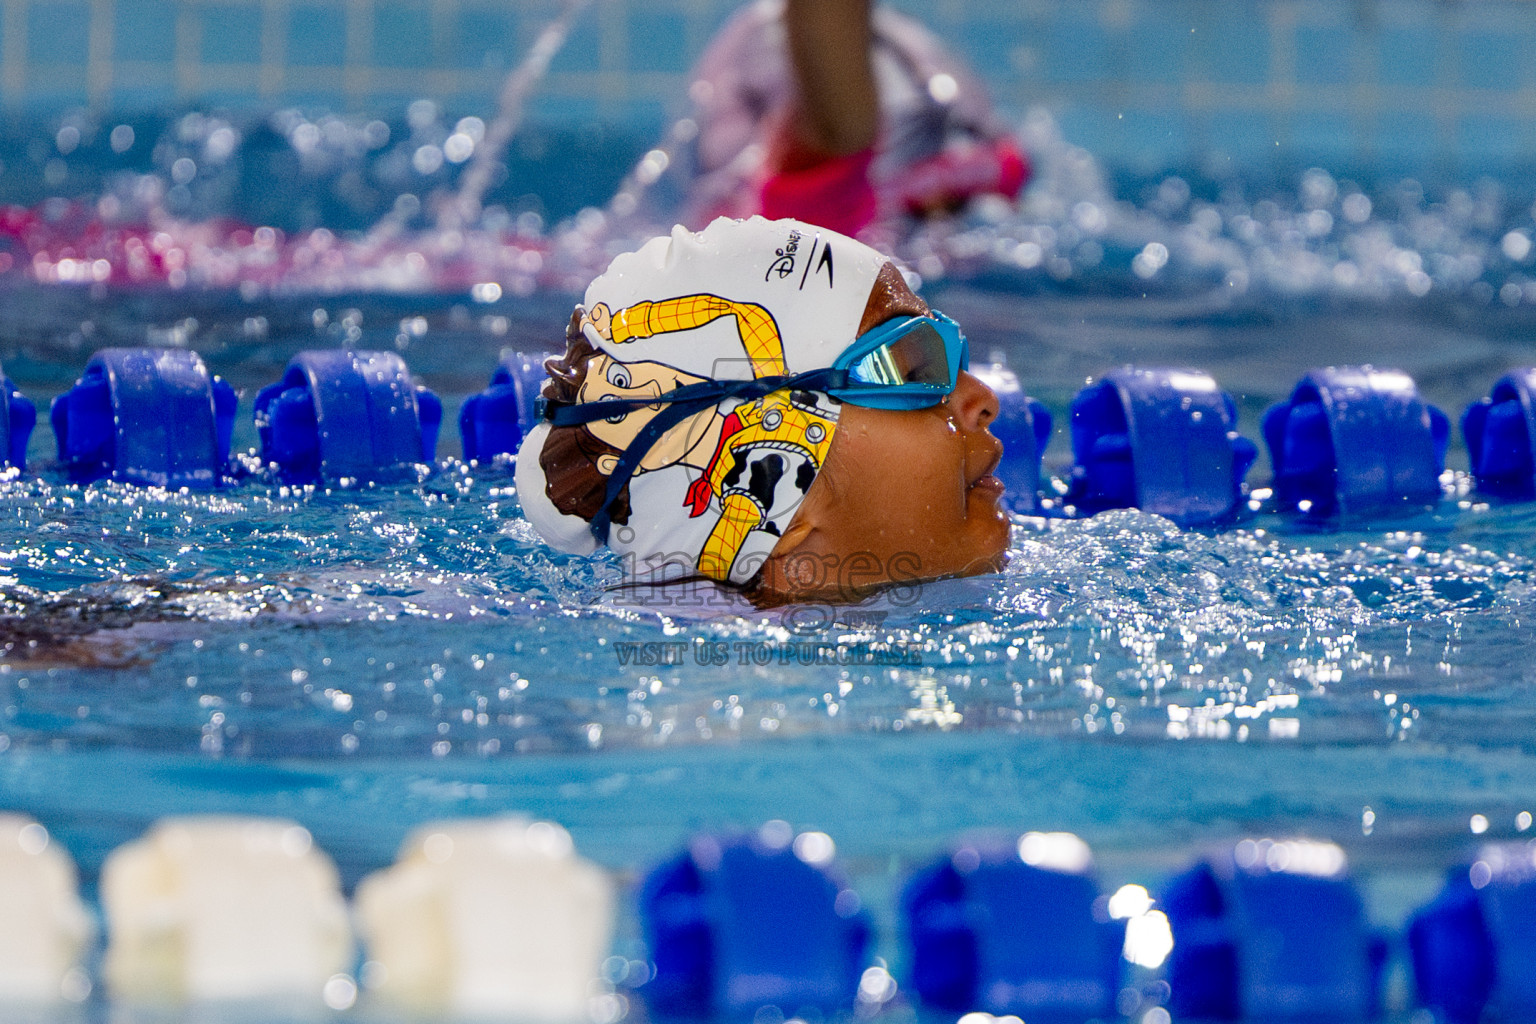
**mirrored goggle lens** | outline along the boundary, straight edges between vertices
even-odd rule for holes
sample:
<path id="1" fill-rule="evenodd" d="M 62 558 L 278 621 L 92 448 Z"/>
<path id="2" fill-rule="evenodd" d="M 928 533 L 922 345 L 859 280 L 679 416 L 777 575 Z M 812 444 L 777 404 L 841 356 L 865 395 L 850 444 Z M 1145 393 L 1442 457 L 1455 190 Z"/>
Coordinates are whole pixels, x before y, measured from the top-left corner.
<path id="1" fill-rule="evenodd" d="M 952 387 L 956 376 L 949 365 L 944 338 L 931 323 L 920 322 L 899 337 L 875 349 L 855 362 L 848 371 L 852 380 L 873 385 L 890 386 L 904 384 L 917 384 L 948 389 Z"/>

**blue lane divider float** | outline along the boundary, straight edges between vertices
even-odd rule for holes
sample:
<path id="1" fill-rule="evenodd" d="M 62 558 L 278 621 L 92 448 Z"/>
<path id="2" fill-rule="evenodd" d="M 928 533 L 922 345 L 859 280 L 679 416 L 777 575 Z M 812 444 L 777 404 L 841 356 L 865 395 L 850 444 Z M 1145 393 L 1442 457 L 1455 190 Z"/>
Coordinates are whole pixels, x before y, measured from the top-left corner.
<path id="1" fill-rule="evenodd" d="M 1041 461 L 1052 430 L 1052 417 L 1043 405 L 1025 394 L 1017 376 L 1002 363 L 973 363 L 969 370 L 998 395 L 999 413 L 988 429 L 1003 443 L 1004 453 L 996 474 L 1005 486 L 1005 499 L 1011 511 L 1021 514 L 1034 514 L 1041 510 L 1039 500 Z"/>
<path id="2" fill-rule="evenodd" d="M 1464 412 L 1461 423 L 1469 454 L 1471 469 L 1480 491 L 1497 497 L 1520 500 L 1536 499 L 1536 407 L 1533 403 L 1533 393 L 1536 389 L 1536 368 L 1522 368 L 1510 372 L 1495 383 L 1488 397 L 1472 404 Z"/>
<path id="3" fill-rule="evenodd" d="M 794 833 L 783 822 L 770 822 L 755 834 L 734 837 L 700 836 L 683 853 L 653 870 L 643 882 L 639 911 L 656 973 L 645 988 L 648 1005 L 657 1013 L 686 1016 L 750 1017 L 761 1008 L 773 1005 L 787 1017 L 812 1009 L 825 1013 L 853 1003 L 865 963 L 871 928 L 857 897 L 833 865 L 834 844 L 823 832 Z"/>
<path id="4" fill-rule="evenodd" d="M 1475 1024 L 1487 1014 L 1503 1021 L 1536 1019 L 1536 869 L 1536 845 L 1510 843 L 1485 846 L 1472 863 L 1453 870 L 1440 894 L 1411 918 L 1407 935 L 1419 1000 L 1452 1024 Z"/>
<path id="5" fill-rule="evenodd" d="M 487 388 L 463 402 L 459 415 L 459 426 L 464 456 L 467 461 L 487 461 L 500 454 L 515 455 L 523 439 L 536 423 L 535 402 L 547 377 L 542 363 L 548 356 L 541 353 L 526 353 L 509 349 L 505 350 Z"/>
<path id="6" fill-rule="evenodd" d="M 1230 520 L 1243 508 L 1242 482 L 1258 455 L 1254 444 L 1237 433 L 1235 403 L 1202 371 L 1125 367 L 1110 372 L 1075 396 L 1071 408 L 1071 435 L 1075 463 L 1066 501 L 1086 515 L 1113 508 L 1135 507 L 1168 517 L 1183 526 L 1208 525 Z"/>
<path id="7" fill-rule="evenodd" d="M 977 1010 L 1032 1019 L 1116 1018 L 1125 924 L 1109 920 L 1100 906 L 1100 890 L 1088 871 L 1087 847 L 1077 837 L 1060 833 L 1029 833 L 1014 847 L 965 845 L 912 877 L 903 894 L 903 911 L 911 953 L 911 986 L 924 1005 L 959 1013 Z"/>
<path id="8" fill-rule="evenodd" d="M 343 350 L 313 350 L 300 353 L 290 361 L 281 380 L 261 390 L 255 402 L 255 418 L 263 461 L 275 466 L 283 479 L 295 483 L 387 480 L 412 476 L 418 464 L 434 462 L 443 405 L 434 393 L 413 381 L 403 360 L 396 353 Z"/>
<path id="9" fill-rule="evenodd" d="M 1235 1020 L 1288 1019 L 1355 1021 L 1374 1016 L 1378 1007 L 1381 977 L 1388 950 L 1384 939 L 1369 929 L 1357 890 L 1347 873 L 1344 853 L 1334 844 L 1300 840 L 1277 841 L 1265 840 L 1239 842 L 1232 851 L 1205 859 L 1171 881 L 1161 894 L 1161 904 L 1169 920 L 1175 945 L 1167 962 L 1171 1012 L 1175 1019 Z"/>
<path id="10" fill-rule="evenodd" d="M 36 409 L 34 403 L 20 392 L 9 378 L 0 370 L 0 454 L 10 466 L 25 471 L 27 449 L 36 421 Z"/>
<path id="11" fill-rule="evenodd" d="M 74 386 L 53 400 L 49 414 L 57 442 L 58 456 L 74 481 L 85 482 L 106 477 L 121 481 L 152 486 L 205 488 L 217 485 L 228 470 L 230 442 L 239 399 L 231 386 L 209 373 L 198 353 L 179 349 L 115 348 L 97 351 Z"/>
<path id="12" fill-rule="evenodd" d="M 1422 400 L 1411 377 L 1399 371 L 1362 366 L 1317 368 L 1302 378 L 1288 400 L 1271 407 L 1264 415 L 1263 431 L 1275 472 L 1275 496 L 1282 508 L 1319 518 L 1433 504 L 1441 494 L 1440 482 L 1449 436 L 1449 421 L 1443 412 Z"/>

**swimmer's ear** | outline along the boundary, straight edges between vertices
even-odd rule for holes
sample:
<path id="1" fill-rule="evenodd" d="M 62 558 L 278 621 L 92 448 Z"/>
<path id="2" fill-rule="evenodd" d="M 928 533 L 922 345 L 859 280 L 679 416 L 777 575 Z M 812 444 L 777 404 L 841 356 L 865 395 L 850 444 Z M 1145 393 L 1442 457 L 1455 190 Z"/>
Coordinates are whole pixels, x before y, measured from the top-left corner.
<path id="1" fill-rule="evenodd" d="M 819 525 L 827 515 L 836 515 L 835 510 L 838 506 L 835 473 L 824 464 L 821 472 L 816 475 L 806 496 L 800 503 L 772 550 L 769 560 L 780 559 L 800 553 L 817 553 L 826 540 Z"/>
<path id="2" fill-rule="evenodd" d="M 613 472 L 617 467 L 619 462 L 619 457 L 612 454 L 605 454 L 599 456 L 596 460 L 595 464 L 599 473 L 605 476 L 611 476 Z"/>
<path id="3" fill-rule="evenodd" d="M 771 557 L 792 554 L 803 546 L 816 532 L 816 527 L 808 521 L 808 516 L 796 515 L 775 544 Z"/>
<path id="4" fill-rule="evenodd" d="M 797 600 L 802 600 L 824 589 L 826 581 L 824 577 L 825 567 L 818 550 L 822 540 L 820 530 L 806 521 L 810 517 L 797 515 L 783 533 L 754 579 L 755 586 L 749 597 L 756 606 L 765 608 Z"/>

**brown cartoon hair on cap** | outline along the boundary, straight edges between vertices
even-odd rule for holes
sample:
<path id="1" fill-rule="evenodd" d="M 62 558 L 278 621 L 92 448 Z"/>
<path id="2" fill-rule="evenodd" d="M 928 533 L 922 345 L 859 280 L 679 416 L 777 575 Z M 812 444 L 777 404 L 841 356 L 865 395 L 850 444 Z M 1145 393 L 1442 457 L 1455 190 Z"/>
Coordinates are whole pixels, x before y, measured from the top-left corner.
<path id="1" fill-rule="evenodd" d="M 622 457 L 621 450 L 595 436 L 586 425 L 552 427 L 539 455 L 539 463 L 545 474 L 547 496 L 562 514 L 577 516 L 589 522 L 601 511 L 606 497 L 609 477 L 598 470 L 598 461 L 605 456 Z M 542 390 L 543 397 L 552 404 L 578 405 L 580 390 L 585 381 L 591 359 L 600 353 L 583 334 L 580 323 L 586 311 L 579 304 L 573 312 L 566 331 L 566 350 L 563 355 L 546 360 L 544 367 L 550 378 Z M 630 513 L 629 486 L 627 481 L 615 499 L 610 514 L 612 522 L 622 525 L 628 524 Z"/>

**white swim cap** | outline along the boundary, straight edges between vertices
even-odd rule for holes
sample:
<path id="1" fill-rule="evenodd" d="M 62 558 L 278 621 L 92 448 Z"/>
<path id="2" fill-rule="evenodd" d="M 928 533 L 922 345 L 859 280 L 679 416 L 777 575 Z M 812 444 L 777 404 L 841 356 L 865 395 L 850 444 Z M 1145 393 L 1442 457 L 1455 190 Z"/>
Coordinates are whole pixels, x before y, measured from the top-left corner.
<path id="1" fill-rule="evenodd" d="M 680 227 L 615 260 L 587 289 L 580 338 L 574 341 L 570 379 L 545 388 L 552 409 L 610 399 L 641 399 L 705 381 L 751 381 L 828 368 L 853 341 L 886 256 L 855 240 L 802 222 L 754 218 L 744 221 L 719 219 L 697 234 Z M 687 416 L 631 456 L 645 455 L 613 503 L 606 502 L 610 475 L 640 429 L 670 408 L 669 402 L 622 408 L 612 416 L 577 425 L 541 425 L 529 433 L 517 457 L 516 485 L 526 516 L 550 545 L 575 553 L 593 552 L 608 515 L 607 544 L 625 556 L 628 576 L 656 580 L 696 574 L 740 584 L 751 579 L 788 525 L 825 459 L 836 426 L 839 404 L 820 392 L 779 389 L 760 396 L 725 398 Z"/>

